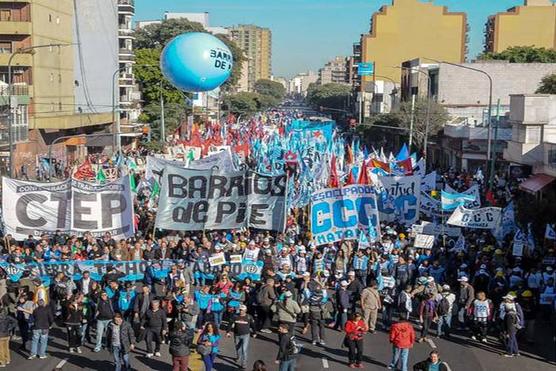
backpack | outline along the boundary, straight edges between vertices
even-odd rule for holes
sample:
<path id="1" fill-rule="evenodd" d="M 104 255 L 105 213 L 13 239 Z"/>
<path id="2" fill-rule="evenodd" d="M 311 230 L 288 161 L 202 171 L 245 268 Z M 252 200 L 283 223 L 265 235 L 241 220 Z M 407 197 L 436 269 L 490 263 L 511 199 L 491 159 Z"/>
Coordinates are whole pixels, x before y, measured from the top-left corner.
<path id="1" fill-rule="evenodd" d="M 439 303 L 437 307 L 437 314 L 441 316 L 444 315 L 448 314 L 450 308 L 450 304 L 446 297 L 443 296 Z"/>
<path id="2" fill-rule="evenodd" d="M 266 297 L 267 299 L 266 291 L 264 290 L 264 286 L 261 286 L 258 291 L 256 297 L 258 304 L 260 304 L 265 301 Z"/>
<path id="3" fill-rule="evenodd" d="M 288 342 L 286 351 L 288 356 L 293 356 L 301 352 L 301 346 L 296 343 L 294 339 L 294 336 L 292 336 Z"/>

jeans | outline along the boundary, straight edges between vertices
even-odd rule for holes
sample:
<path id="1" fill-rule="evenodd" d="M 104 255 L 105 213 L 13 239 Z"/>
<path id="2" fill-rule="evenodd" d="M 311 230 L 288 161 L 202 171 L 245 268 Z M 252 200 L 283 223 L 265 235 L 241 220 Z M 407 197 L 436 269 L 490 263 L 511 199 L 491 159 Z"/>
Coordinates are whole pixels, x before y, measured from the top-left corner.
<path id="1" fill-rule="evenodd" d="M 211 353 L 207 355 L 202 357 L 205 367 L 205 371 L 212 371 L 215 359 L 216 359 L 217 354 L 215 353 Z"/>
<path id="2" fill-rule="evenodd" d="M 43 357 L 46 356 L 46 352 L 48 340 L 48 329 L 44 330 L 38 329 L 34 329 L 33 332 L 32 338 L 31 355 L 34 356 L 38 355 Z"/>
<path id="3" fill-rule="evenodd" d="M 519 354 L 518 344 L 516 336 L 516 332 L 512 332 L 508 334 L 508 338 L 506 339 L 507 343 L 507 353 L 515 355 Z"/>
<path id="4" fill-rule="evenodd" d="M 86 338 L 90 343 L 90 328 L 89 323 L 83 323 L 81 327 L 81 344 L 85 344 Z"/>
<path id="5" fill-rule="evenodd" d="M 393 355 L 392 360 L 390 366 L 393 368 L 397 368 L 398 363 L 401 361 L 401 371 L 408 371 L 408 363 L 409 349 L 407 348 L 400 348 L 393 346 Z"/>
<path id="6" fill-rule="evenodd" d="M 324 321 L 320 312 L 318 313 L 312 312 L 311 315 L 311 329 L 312 341 L 324 341 Z"/>
<path id="7" fill-rule="evenodd" d="M 421 332 L 421 338 L 425 338 L 428 336 L 430 328 L 432 323 L 433 317 L 431 316 L 423 316 L 423 320 Z"/>
<path id="8" fill-rule="evenodd" d="M 444 334 L 448 335 L 450 334 L 451 326 L 452 315 L 453 314 L 449 313 L 438 317 L 437 331 L 437 335 L 440 337 Z M 444 330 L 443 332 L 444 328 L 445 326 L 445 332 Z"/>
<path id="9" fill-rule="evenodd" d="M 104 333 L 107 328 L 107 327 L 111 320 L 97 320 L 96 333 L 96 340 L 95 351 L 100 351 L 100 350 L 102 346 L 102 340 Z"/>
<path id="10" fill-rule="evenodd" d="M 285 361 L 280 361 L 279 367 L 279 371 L 295 371 L 296 367 L 296 358 Z"/>
<path id="11" fill-rule="evenodd" d="M 384 305 L 383 313 L 382 314 L 382 318 L 383 328 L 387 331 L 388 331 L 392 323 L 393 309 L 394 308 L 390 305 Z"/>
<path id="12" fill-rule="evenodd" d="M 115 366 L 115 371 L 120 371 L 122 370 L 127 371 L 131 370 L 130 360 L 129 357 L 129 353 L 124 353 L 122 348 L 120 347 L 122 346 L 112 346 L 113 358 L 114 358 Z M 123 363 L 123 367 L 122 369 L 122 365 Z"/>
<path id="13" fill-rule="evenodd" d="M 18 320 L 18 323 L 20 334 L 22 338 L 22 344 L 21 348 L 26 350 L 26 344 L 30 338 L 29 323 L 25 320 Z"/>
<path id="14" fill-rule="evenodd" d="M 238 359 L 240 366 L 245 368 L 247 366 L 248 348 L 249 344 L 250 336 L 249 334 L 245 335 L 236 335 L 234 338 L 235 346 Z"/>
<path id="15" fill-rule="evenodd" d="M 145 330 L 146 334 L 145 338 L 146 346 L 147 353 L 150 354 L 156 352 L 160 352 L 160 348 L 162 340 L 162 336 L 161 335 L 162 329 L 160 328 L 146 328 Z M 153 340 L 155 344 L 154 351 L 153 351 Z"/>
<path id="16" fill-rule="evenodd" d="M 222 322 L 223 315 L 223 311 L 213 311 L 212 313 L 215 326 L 216 329 L 219 330 Z"/>
<path id="17" fill-rule="evenodd" d="M 343 330 L 347 321 L 347 312 L 344 312 L 343 309 L 339 309 L 336 318 L 335 329 L 339 329 Z"/>
<path id="18" fill-rule="evenodd" d="M 172 371 L 188 371 L 189 357 L 190 356 L 173 356 L 172 358 L 173 366 Z"/>

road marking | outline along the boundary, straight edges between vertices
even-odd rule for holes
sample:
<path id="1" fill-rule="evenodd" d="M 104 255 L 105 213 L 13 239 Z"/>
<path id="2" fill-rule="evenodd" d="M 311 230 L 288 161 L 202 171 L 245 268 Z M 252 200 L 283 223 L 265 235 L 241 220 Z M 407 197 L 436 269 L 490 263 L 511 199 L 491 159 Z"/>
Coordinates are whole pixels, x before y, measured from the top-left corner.
<path id="1" fill-rule="evenodd" d="M 328 367 L 329 369 L 329 363 L 326 357 L 325 359 L 323 356 L 322 360 L 323 368 L 327 369 Z"/>
<path id="2" fill-rule="evenodd" d="M 63 367 L 66 363 L 68 359 L 64 359 L 60 361 L 55 368 L 55 370 L 58 370 L 63 368 Z"/>
<path id="3" fill-rule="evenodd" d="M 434 343 L 432 339 L 426 339 L 426 342 L 432 347 L 430 348 L 436 349 L 437 347 L 435 343 Z"/>

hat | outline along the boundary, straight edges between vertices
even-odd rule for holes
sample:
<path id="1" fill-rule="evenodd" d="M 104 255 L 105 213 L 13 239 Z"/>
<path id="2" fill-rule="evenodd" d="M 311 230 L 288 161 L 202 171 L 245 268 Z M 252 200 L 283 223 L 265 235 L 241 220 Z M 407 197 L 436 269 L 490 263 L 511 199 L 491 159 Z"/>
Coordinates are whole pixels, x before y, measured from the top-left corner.
<path id="1" fill-rule="evenodd" d="M 450 287 L 448 284 L 444 284 L 442 287 L 443 290 L 446 291 L 450 291 L 451 288 Z"/>
<path id="2" fill-rule="evenodd" d="M 496 249 L 495 252 L 496 255 L 502 255 L 504 254 L 502 250 L 500 249 Z"/>
<path id="3" fill-rule="evenodd" d="M 509 293 L 508 294 L 502 297 L 502 299 L 507 300 L 511 300 L 512 302 L 515 298 L 514 296 Z"/>
<path id="4" fill-rule="evenodd" d="M 486 264 L 481 264 L 480 269 L 486 269 L 487 268 Z"/>
<path id="5" fill-rule="evenodd" d="M 354 276 L 355 274 L 355 272 L 353 271 L 349 271 L 348 274 L 348 276 Z"/>
<path id="6" fill-rule="evenodd" d="M 469 280 L 467 276 L 463 276 L 457 280 L 460 282 L 468 282 Z"/>
<path id="7" fill-rule="evenodd" d="M 554 269 L 550 266 L 547 266 L 546 269 L 546 271 L 551 271 Z"/>
<path id="8" fill-rule="evenodd" d="M 341 286 L 344 287 L 348 286 L 348 282 L 344 280 L 343 279 L 340 283 Z"/>
<path id="9" fill-rule="evenodd" d="M 247 311 L 247 306 L 243 305 L 240 305 L 239 308 L 240 311 Z"/>
<path id="10" fill-rule="evenodd" d="M 292 295 L 291 291 L 286 291 L 285 293 L 284 291 L 284 296 L 287 298 L 292 297 Z"/>
<path id="11" fill-rule="evenodd" d="M 308 272 L 304 272 L 303 275 L 303 277 L 310 277 L 310 273 Z"/>
<path id="12" fill-rule="evenodd" d="M 522 293 L 522 297 L 527 298 L 529 298 L 533 296 L 533 295 L 532 291 L 528 290 L 526 290 Z"/>

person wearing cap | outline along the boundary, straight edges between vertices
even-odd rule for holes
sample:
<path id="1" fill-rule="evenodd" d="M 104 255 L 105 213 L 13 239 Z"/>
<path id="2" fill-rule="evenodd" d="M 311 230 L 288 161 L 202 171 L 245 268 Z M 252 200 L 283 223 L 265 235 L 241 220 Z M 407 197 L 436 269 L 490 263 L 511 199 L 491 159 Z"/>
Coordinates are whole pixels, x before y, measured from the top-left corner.
<path id="1" fill-rule="evenodd" d="M 505 357 L 513 357 L 519 355 L 519 349 L 517 339 L 517 331 L 523 327 L 522 320 L 523 317 L 519 317 L 515 303 L 513 302 L 514 298 L 512 295 L 507 295 L 503 304 L 504 316 L 502 319 L 503 337 L 506 347 Z"/>
<path id="2" fill-rule="evenodd" d="M 234 340 L 238 363 L 241 370 L 245 370 L 247 366 L 247 362 L 250 336 L 256 337 L 255 321 L 251 315 L 247 313 L 247 307 L 243 304 L 239 306 L 239 314 L 237 314 L 228 322 L 227 333 L 227 337 L 231 337 L 233 331 L 234 336 Z"/>
<path id="3" fill-rule="evenodd" d="M 458 319 L 462 328 L 466 327 L 465 326 L 466 320 L 466 315 L 475 297 L 475 291 L 472 285 L 468 282 L 469 280 L 467 276 L 463 276 L 458 279 L 458 281 L 460 284 L 458 299 Z"/>
<path id="4" fill-rule="evenodd" d="M 54 323 L 54 316 L 51 307 L 47 305 L 43 299 L 39 299 L 38 305 L 33 312 L 34 323 L 32 333 L 32 340 L 31 353 L 28 359 L 33 359 L 38 356 L 42 360 L 47 358 L 46 352 L 48 344 L 48 338 L 49 330 Z"/>
<path id="5" fill-rule="evenodd" d="M 441 337 L 445 334 L 446 336 L 450 336 L 451 328 L 452 315 L 453 311 L 453 306 L 456 300 L 455 294 L 451 292 L 451 287 L 447 284 L 442 285 L 442 290 L 436 298 L 437 302 L 436 312 L 438 317 L 437 328 L 437 337 Z"/>
<path id="6" fill-rule="evenodd" d="M 526 341 L 532 345 L 535 341 L 535 326 L 537 314 L 537 308 L 538 310 L 536 299 L 532 290 L 528 289 L 523 291 L 518 299 L 522 309 L 524 317 L 525 333 Z"/>
<path id="7" fill-rule="evenodd" d="M 345 324 L 347 321 L 348 313 L 351 308 L 350 295 L 348 291 L 347 292 L 348 283 L 346 280 L 342 280 L 339 285 L 336 291 L 336 305 L 337 313 L 335 322 L 330 326 L 337 330 L 344 330 Z"/>

